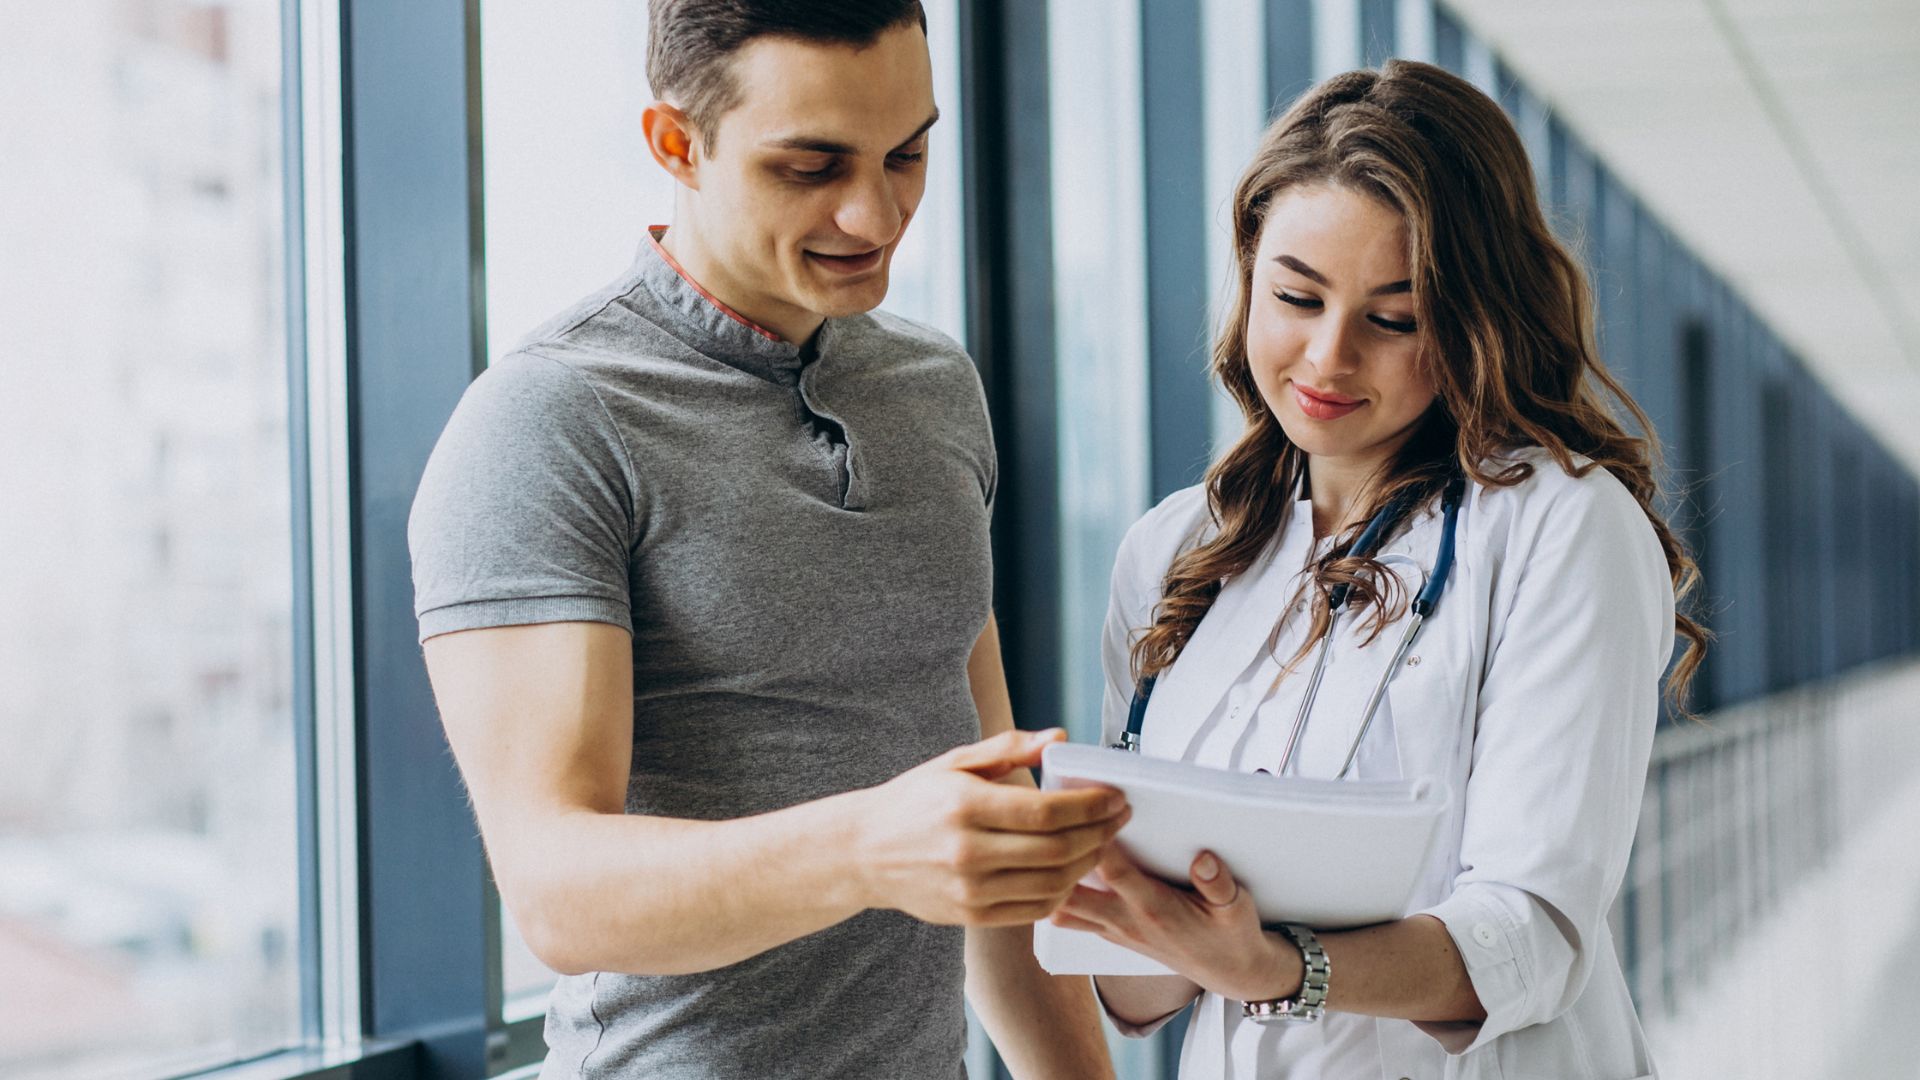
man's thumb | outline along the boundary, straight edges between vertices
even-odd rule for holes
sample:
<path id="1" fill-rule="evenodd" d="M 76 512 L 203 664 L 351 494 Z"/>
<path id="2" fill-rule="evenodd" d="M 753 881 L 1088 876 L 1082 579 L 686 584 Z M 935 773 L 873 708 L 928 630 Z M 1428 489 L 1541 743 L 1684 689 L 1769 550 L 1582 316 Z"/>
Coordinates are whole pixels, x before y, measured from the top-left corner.
<path id="1" fill-rule="evenodd" d="M 950 767 L 974 773 L 987 780 L 997 780 L 1017 768 L 1038 765 L 1045 745 L 1064 740 L 1065 733 L 1062 729 L 1054 728 L 1036 732 L 1010 730 L 984 740 L 957 748 L 948 754 Z"/>

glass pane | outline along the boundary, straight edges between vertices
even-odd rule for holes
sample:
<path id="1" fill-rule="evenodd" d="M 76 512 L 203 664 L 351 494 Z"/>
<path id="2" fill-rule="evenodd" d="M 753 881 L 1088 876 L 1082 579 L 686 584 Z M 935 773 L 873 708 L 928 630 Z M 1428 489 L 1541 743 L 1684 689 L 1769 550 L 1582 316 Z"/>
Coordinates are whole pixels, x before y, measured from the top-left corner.
<path id="1" fill-rule="evenodd" d="M 0 1074 L 12 1078 L 165 1075 L 276 1050 L 299 1040 L 297 819 L 291 695 L 293 590 L 284 323 L 280 6 L 265 0 L 121 0 L 115 3 L 0 4 L 0 370 L 0 805 Z"/>
<path id="2" fill-rule="evenodd" d="M 1098 740 L 1103 683 L 1099 647 L 1114 556 L 1127 527 L 1148 508 L 1147 432 L 1143 135 L 1140 101 L 1140 17 L 1137 2 L 1113 4 L 1103 0 L 1057 0 L 1049 5 L 1052 216 L 1054 238 L 1061 568 L 1063 716 L 1074 741 Z"/>
<path id="3" fill-rule="evenodd" d="M 620 275 L 632 260 L 648 225 L 672 223 L 674 183 L 649 156 L 641 136 L 641 113 L 652 99 L 645 75 L 646 4 L 593 0 L 546 6 L 482 0 L 488 332 L 489 354 L 497 357 L 546 319 Z M 927 195 L 895 257 L 887 310 L 924 321 L 963 340 L 965 311 L 959 117 L 957 0 L 927 0 L 937 100 L 943 117 L 932 133 Z M 503 912 L 503 981 L 507 999 L 523 998 L 520 1013 L 551 987 L 554 975 L 533 956 Z"/>
<path id="4" fill-rule="evenodd" d="M 1230 313 L 1236 298 L 1232 227 L 1232 200 L 1235 186 L 1253 156 L 1268 122 L 1267 84 L 1263 0 L 1205 0 L 1202 6 L 1206 119 L 1205 197 L 1209 223 L 1207 265 L 1212 334 Z M 1212 433 L 1216 457 L 1238 440 L 1245 428 L 1245 417 L 1231 397 L 1214 382 Z"/>

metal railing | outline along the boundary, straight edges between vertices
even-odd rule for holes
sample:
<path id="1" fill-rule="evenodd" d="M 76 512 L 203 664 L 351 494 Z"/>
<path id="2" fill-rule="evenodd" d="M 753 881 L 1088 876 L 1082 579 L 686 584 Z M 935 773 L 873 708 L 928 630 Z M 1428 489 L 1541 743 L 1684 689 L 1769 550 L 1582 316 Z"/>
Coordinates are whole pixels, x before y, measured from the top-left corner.
<path id="1" fill-rule="evenodd" d="M 1810 685 L 1716 712 L 1701 722 L 1663 727 L 1656 740 L 1640 822 L 1624 887 L 1612 911 L 1612 926 L 1630 988 L 1642 1013 L 1672 1014 L 1756 924 L 1775 908 L 1796 883 L 1820 869 L 1847 837 L 1861 830 L 1893 791 L 1920 776 L 1920 664 L 1910 660 L 1872 666 L 1825 683 Z"/>

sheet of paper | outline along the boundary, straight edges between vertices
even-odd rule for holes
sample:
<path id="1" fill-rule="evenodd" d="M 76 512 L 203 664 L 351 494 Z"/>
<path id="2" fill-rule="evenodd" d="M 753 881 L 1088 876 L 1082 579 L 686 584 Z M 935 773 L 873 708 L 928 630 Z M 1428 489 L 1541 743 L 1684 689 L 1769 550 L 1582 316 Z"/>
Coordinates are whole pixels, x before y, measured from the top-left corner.
<path id="1" fill-rule="evenodd" d="M 1134 814 L 1116 839 L 1139 864 L 1161 878 L 1184 884 L 1191 861 L 1204 849 L 1215 853 L 1254 896 L 1264 922 L 1299 922 L 1320 929 L 1342 929 L 1400 918 L 1412 898 L 1447 801 L 1446 792 L 1427 781 L 1320 781 L 1236 772 L 1145 757 L 1102 747 L 1056 744 L 1043 752 L 1045 787 L 1066 788 L 1099 784 L 1125 792 Z M 1043 922 L 1035 927 L 1035 952 L 1043 968 L 1056 974 L 1168 974 L 1165 966 L 1090 933 L 1064 930 Z"/>

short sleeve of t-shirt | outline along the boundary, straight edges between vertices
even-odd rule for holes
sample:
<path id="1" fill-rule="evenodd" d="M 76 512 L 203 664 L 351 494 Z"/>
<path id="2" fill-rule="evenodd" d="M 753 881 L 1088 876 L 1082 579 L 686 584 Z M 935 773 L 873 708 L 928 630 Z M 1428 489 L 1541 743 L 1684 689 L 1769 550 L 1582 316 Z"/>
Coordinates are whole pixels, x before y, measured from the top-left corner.
<path id="1" fill-rule="evenodd" d="M 413 504 L 408 530 L 420 639 L 466 629 L 571 621 L 594 621 L 632 628 L 628 578 L 634 521 L 634 475 L 618 430 L 591 385 L 580 373 L 549 357 L 523 352 L 508 356 L 480 376 L 465 393 L 431 455 Z"/>

